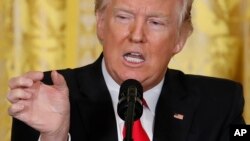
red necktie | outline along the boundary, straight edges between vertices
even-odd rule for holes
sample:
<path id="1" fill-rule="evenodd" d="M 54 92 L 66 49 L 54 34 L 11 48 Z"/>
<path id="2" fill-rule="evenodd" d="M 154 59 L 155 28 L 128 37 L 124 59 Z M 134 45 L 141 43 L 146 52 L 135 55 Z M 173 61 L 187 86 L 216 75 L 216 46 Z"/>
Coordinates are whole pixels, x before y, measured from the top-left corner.
<path id="1" fill-rule="evenodd" d="M 150 141 L 150 140 L 147 134 L 143 128 L 141 122 L 139 118 L 138 120 L 134 121 L 132 132 L 133 132 L 132 135 L 133 141 Z M 125 137 L 126 133 L 125 133 L 126 131 L 124 127 L 123 130 L 123 137 Z M 147 105 L 145 101 L 143 99 L 143 105 L 147 107 Z"/>
<path id="2" fill-rule="evenodd" d="M 141 123 L 140 120 L 135 120 L 137 121 L 134 121 L 133 127 L 133 131 L 132 135 L 133 141 L 150 141 L 150 140 L 147 134 L 143 128 Z M 123 132 L 123 137 L 125 137 L 126 131 L 124 127 Z"/>

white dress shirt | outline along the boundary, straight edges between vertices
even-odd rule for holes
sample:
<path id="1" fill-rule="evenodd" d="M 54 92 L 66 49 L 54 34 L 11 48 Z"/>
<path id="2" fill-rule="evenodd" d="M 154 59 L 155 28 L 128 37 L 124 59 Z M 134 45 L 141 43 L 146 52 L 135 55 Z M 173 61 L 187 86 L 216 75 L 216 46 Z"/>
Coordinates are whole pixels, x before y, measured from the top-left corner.
<path id="1" fill-rule="evenodd" d="M 152 141 L 153 135 L 153 128 L 156 104 L 158 100 L 163 84 L 164 78 L 161 82 L 151 89 L 143 93 L 143 97 L 146 102 L 148 106 L 148 107 L 143 106 L 143 113 L 140 119 L 143 127 L 147 134 L 150 140 Z M 102 71 L 104 78 L 111 96 L 115 114 L 117 126 L 118 137 L 118 141 L 123 141 L 123 136 L 122 131 L 124 126 L 124 122 L 119 116 L 117 112 L 117 108 L 118 100 L 120 85 L 117 84 L 112 78 L 107 71 L 104 61 L 104 58 L 102 61 Z"/>

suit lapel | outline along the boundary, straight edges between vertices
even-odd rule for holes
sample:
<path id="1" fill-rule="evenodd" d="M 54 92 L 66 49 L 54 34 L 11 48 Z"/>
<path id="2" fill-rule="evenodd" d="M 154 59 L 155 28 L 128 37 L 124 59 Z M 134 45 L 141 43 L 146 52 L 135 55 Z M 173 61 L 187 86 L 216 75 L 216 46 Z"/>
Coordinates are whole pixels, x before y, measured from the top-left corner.
<path id="1" fill-rule="evenodd" d="M 76 104 L 80 113 L 82 125 L 87 133 L 88 141 L 95 141 L 118 141 L 116 121 L 111 98 L 103 77 L 101 69 L 101 65 L 102 55 L 94 64 L 87 66 L 87 69 L 81 70 L 80 69 L 76 75 L 80 89 L 80 97 L 77 98 Z M 156 108 L 154 128 L 154 133 L 153 140 L 156 141 L 184 141 L 187 136 L 195 110 L 199 101 L 199 98 L 196 91 L 188 89 L 185 85 L 185 78 L 183 73 L 175 71 L 169 69 L 166 75 L 163 87 Z"/>
<path id="2" fill-rule="evenodd" d="M 155 121 L 154 130 L 154 134 L 153 141 L 166 141 L 164 140 L 172 141 L 184 141 L 187 136 L 192 120 L 193 115 L 197 105 L 199 101 L 199 97 L 196 94 L 195 90 L 189 90 L 185 85 L 185 81 L 184 74 L 180 72 L 169 69 L 166 75 L 163 87 L 156 108 Z"/>
<path id="3" fill-rule="evenodd" d="M 99 141 L 116 141 L 118 140 L 117 133 L 117 129 L 115 116 L 114 112 L 111 98 L 103 77 L 101 69 L 101 64 L 102 56 L 100 56 L 98 60 L 93 64 L 88 66 L 85 70 L 86 72 L 79 71 L 79 75 L 78 76 L 80 88 L 80 93 L 82 96 L 78 102 L 77 102 L 79 106 L 78 107 L 81 114 L 81 118 L 84 125 L 82 126 L 86 127 L 86 128 L 88 135 L 88 140 Z"/>

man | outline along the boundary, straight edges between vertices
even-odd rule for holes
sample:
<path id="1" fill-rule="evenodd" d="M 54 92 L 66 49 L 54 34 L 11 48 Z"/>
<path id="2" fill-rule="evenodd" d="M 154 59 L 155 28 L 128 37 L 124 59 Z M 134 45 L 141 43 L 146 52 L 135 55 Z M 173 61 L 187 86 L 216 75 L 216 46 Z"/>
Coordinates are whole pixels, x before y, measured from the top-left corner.
<path id="1" fill-rule="evenodd" d="M 117 114 L 117 109 L 119 85 L 128 79 L 136 79 L 142 84 L 144 91 L 143 96 L 148 105 L 143 107 L 143 114 L 141 118 L 142 125 L 150 141 L 229 141 L 229 124 L 243 124 L 242 112 L 243 106 L 242 87 L 237 83 L 227 80 L 185 74 L 180 71 L 168 69 L 168 63 L 173 56 L 181 51 L 188 37 L 192 31 L 191 17 L 190 13 L 192 0 L 96 0 L 97 35 L 103 47 L 103 52 L 96 62 L 90 65 L 80 68 L 55 71 L 45 73 L 39 72 L 29 72 L 19 77 L 12 78 L 9 83 L 10 91 L 7 98 L 12 104 L 9 109 L 9 114 L 14 117 L 12 131 L 12 141 L 22 140 L 29 141 L 36 141 L 40 137 L 40 141 L 64 141 L 68 140 L 87 141 L 122 141 L 123 137 L 122 133 L 124 123 Z"/>

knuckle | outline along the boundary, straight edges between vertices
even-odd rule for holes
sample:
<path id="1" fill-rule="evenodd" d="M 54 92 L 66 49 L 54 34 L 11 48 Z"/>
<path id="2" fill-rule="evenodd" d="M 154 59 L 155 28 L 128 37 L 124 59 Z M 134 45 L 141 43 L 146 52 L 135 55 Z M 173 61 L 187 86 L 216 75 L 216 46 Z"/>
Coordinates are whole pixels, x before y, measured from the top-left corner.
<path id="1" fill-rule="evenodd" d="M 10 88 L 13 88 L 15 82 L 17 78 L 18 77 L 14 77 L 10 79 L 8 85 Z"/>
<path id="2" fill-rule="evenodd" d="M 15 103 L 24 97 L 24 91 L 21 89 L 14 89 L 10 91 L 9 92 L 7 95 L 7 100 L 11 102 L 11 103 Z"/>
<path id="3" fill-rule="evenodd" d="M 19 77 L 14 77 L 10 79 L 9 83 L 9 87 L 12 89 L 13 89 L 22 85 L 23 81 L 23 79 L 20 75 Z"/>
<path id="4" fill-rule="evenodd" d="M 9 107 L 8 110 L 8 114 L 11 116 L 15 116 L 17 112 L 15 109 L 15 105 L 13 105 Z"/>

